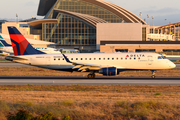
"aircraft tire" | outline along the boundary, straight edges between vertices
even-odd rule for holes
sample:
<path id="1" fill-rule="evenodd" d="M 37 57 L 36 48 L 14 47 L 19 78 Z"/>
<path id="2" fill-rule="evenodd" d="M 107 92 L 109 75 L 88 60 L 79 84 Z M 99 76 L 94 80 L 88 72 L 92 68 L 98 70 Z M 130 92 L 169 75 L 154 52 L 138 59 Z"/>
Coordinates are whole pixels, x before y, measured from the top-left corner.
<path id="1" fill-rule="evenodd" d="M 95 78 L 95 74 L 88 74 L 87 78 L 88 77 L 90 79 L 94 79 Z"/>
<path id="2" fill-rule="evenodd" d="M 155 79 L 155 75 L 150 76 L 154 79 Z"/>

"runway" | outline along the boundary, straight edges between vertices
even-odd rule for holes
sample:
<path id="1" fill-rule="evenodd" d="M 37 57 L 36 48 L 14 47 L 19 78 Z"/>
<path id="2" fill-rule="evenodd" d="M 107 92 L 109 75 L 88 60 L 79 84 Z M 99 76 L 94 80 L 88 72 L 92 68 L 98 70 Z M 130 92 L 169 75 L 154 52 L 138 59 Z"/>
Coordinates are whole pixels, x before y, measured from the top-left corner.
<path id="1" fill-rule="evenodd" d="M 180 77 L 158 77 L 155 79 L 153 79 L 149 77 L 98 77 L 97 75 L 96 79 L 88 79 L 85 77 L 50 77 L 44 76 L 46 77 L 0 77 L 0 85 L 28 85 L 26 84 L 35 85 L 78 85 L 76 84 L 83 85 L 125 85 L 123 86 L 132 85 L 148 85 L 163 86 L 167 86 L 171 85 L 180 86 Z"/>

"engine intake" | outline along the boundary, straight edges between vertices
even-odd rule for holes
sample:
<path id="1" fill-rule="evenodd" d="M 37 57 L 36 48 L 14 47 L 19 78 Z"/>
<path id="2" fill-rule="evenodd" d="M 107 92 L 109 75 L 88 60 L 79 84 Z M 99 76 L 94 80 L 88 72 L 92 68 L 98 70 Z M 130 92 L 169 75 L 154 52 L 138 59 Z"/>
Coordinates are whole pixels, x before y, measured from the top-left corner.
<path id="1" fill-rule="evenodd" d="M 113 76 L 117 75 L 117 68 L 115 67 L 106 67 L 108 68 L 103 68 L 99 70 L 99 73 L 107 76 Z"/>

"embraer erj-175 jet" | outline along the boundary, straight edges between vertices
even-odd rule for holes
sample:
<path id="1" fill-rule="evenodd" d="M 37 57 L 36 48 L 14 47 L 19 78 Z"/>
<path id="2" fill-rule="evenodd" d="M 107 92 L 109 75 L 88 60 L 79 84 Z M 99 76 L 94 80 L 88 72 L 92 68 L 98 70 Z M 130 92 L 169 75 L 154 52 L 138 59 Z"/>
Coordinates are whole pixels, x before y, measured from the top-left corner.
<path id="1" fill-rule="evenodd" d="M 13 55 L 14 54 L 13 50 L 12 45 L 8 44 L 3 38 L 0 34 L 0 51 L 2 52 L 1 55 Z M 58 49 L 47 47 L 33 47 L 36 49 L 45 53 L 49 53 L 47 54 L 52 53 L 60 53 L 60 51 L 56 50 Z"/>
<path id="2" fill-rule="evenodd" d="M 161 55 L 154 53 L 90 53 L 60 54 L 48 54 L 41 52 L 38 51 L 32 47 L 29 43 L 18 30 L 14 27 L 8 27 L 9 32 L 15 56 L 9 56 L 5 59 L 10 60 L 16 62 L 30 65 L 39 67 L 44 68 L 63 71 L 67 71 L 74 72 L 72 71 L 86 72 L 90 72 L 90 74 L 88 74 L 88 78 L 95 78 L 95 73 L 99 73 L 104 75 L 107 76 L 112 76 L 120 74 L 120 72 L 128 70 L 151 70 L 152 72 L 152 78 L 155 78 L 155 71 L 161 69 L 169 69 L 174 68 L 177 66 L 169 60 L 165 58 Z"/>

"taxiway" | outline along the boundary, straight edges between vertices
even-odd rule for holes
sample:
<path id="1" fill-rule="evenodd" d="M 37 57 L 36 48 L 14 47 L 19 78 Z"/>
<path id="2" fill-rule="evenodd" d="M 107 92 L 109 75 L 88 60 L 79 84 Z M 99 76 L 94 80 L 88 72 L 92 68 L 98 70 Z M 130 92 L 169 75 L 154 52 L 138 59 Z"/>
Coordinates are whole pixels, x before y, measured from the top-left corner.
<path id="1" fill-rule="evenodd" d="M 38 85 L 75 85 L 79 84 L 80 85 L 126 85 L 154 85 L 158 86 L 161 85 L 165 86 L 174 85 L 179 85 L 180 87 L 180 77 L 158 77 L 154 79 L 153 79 L 149 77 L 101 77 L 97 76 L 96 79 L 88 79 L 85 77 L 50 77 L 45 76 L 41 77 L 0 77 L 0 85 L 25 85 L 29 84 Z"/>

